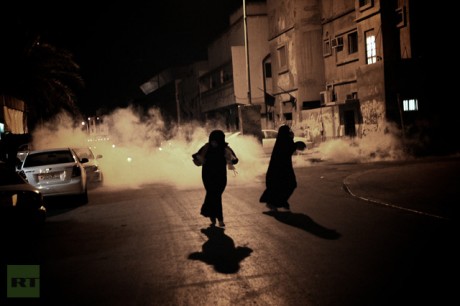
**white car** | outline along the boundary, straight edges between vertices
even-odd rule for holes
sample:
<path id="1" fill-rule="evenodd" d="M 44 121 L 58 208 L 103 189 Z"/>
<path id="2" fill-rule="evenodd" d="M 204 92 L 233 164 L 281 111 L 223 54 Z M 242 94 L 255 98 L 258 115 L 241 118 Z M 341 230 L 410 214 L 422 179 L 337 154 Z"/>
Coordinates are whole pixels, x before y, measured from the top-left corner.
<path id="1" fill-rule="evenodd" d="M 87 184 L 87 176 L 83 164 L 89 161 L 87 158 L 79 159 L 74 151 L 70 148 L 52 148 L 54 149 L 37 150 L 29 151 L 18 170 L 21 175 L 27 182 L 40 190 L 44 197 L 55 196 L 62 196 L 66 195 L 78 197 L 82 203 L 88 203 Z"/>
<path id="2" fill-rule="evenodd" d="M 22 162 L 23 162 L 25 158 L 28 153 L 32 148 L 32 146 L 30 143 L 26 143 L 19 146 L 17 152 L 17 158 Z"/>
<path id="3" fill-rule="evenodd" d="M 103 183 L 103 173 L 98 162 L 103 156 L 99 154 L 95 156 L 91 148 L 89 147 L 73 147 L 72 149 L 76 154 L 79 160 L 82 160 L 83 158 L 87 158 L 88 162 L 83 163 L 87 175 L 88 183 Z"/>
<path id="4" fill-rule="evenodd" d="M 262 141 L 262 145 L 265 153 L 270 155 L 272 151 L 275 144 L 277 135 L 278 135 L 278 131 L 277 130 L 269 129 L 262 129 L 263 136 Z M 296 142 L 300 141 L 305 143 L 306 145 L 306 149 L 310 148 L 312 144 L 312 142 L 307 140 L 305 137 L 294 136 L 294 142 Z"/>
<path id="5" fill-rule="evenodd" d="M 275 144 L 277 135 L 278 135 L 278 131 L 273 129 L 262 129 L 262 147 L 265 154 L 270 155 L 271 155 L 272 152 Z M 305 150 L 311 147 L 312 146 L 312 142 L 307 140 L 305 137 L 302 137 L 294 136 L 294 142 L 300 141 L 305 142 L 306 146 Z M 239 132 L 227 133 L 226 134 L 226 141 L 231 142 L 231 140 L 235 137 L 237 137 L 242 134 L 238 131 Z"/>

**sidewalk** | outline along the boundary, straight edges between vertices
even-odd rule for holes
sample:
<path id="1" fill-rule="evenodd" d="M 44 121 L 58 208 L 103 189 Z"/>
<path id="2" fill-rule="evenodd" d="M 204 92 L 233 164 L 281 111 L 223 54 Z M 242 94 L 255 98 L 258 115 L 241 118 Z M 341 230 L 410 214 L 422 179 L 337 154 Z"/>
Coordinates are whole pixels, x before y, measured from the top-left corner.
<path id="1" fill-rule="evenodd" d="M 343 183 L 345 189 L 352 195 L 373 203 L 384 205 L 414 213 L 447 220 L 457 220 L 459 216 L 458 200 L 460 193 L 460 157 L 450 157 L 429 158 L 403 162 L 394 166 L 371 170 L 354 174 L 346 178 Z"/>

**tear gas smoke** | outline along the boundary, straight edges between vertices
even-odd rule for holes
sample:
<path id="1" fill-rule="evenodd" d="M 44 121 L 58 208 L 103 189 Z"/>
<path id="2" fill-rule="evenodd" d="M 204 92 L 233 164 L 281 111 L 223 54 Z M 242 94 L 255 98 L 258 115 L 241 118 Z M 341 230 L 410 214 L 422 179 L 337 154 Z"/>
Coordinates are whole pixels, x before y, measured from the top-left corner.
<path id="1" fill-rule="evenodd" d="M 42 125 L 32 132 L 33 147 L 37 149 L 56 147 L 90 146 L 96 155 L 100 153 L 103 157 L 97 161 L 104 174 L 104 187 L 137 188 L 146 184 L 170 184 L 182 189 L 187 188 L 202 188 L 201 169 L 193 164 L 191 155 L 207 142 L 210 131 L 220 127 L 213 124 L 191 123 L 165 129 L 165 124 L 158 110 L 153 108 L 145 115 L 138 115 L 132 107 L 118 109 L 104 117 L 103 125 L 109 133 L 105 135 L 88 137 L 88 130 L 68 114 L 61 114 L 51 122 Z M 396 159 L 402 158 L 403 154 L 398 141 L 391 133 L 360 139 L 337 139 L 324 142 L 298 155 L 293 156 L 294 167 L 306 167 L 312 165 L 313 160 L 329 160 L 337 162 L 361 162 Z M 240 161 L 236 166 L 238 174 L 228 171 L 228 185 L 263 183 L 269 160 L 269 156 L 264 155 L 262 147 L 254 136 L 240 135 L 236 137 L 227 137 L 226 140 L 235 152 Z"/>

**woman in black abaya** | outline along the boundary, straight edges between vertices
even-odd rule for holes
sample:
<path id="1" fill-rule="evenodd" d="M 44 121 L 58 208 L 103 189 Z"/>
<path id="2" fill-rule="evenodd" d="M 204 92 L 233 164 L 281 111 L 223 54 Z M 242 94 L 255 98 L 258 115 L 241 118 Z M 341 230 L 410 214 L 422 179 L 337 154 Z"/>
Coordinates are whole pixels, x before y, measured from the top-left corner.
<path id="1" fill-rule="evenodd" d="M 296 178 L 293 167 L 292 160 L 292 155 L 298 150 L 303 150 L 306 148 L 306 144 L 302 142 L 293 142 L 294 135 L 289 126 L 284 125 L 279 128 L 276 140 L 271 156 L 266 176 L 266 188 L 260 199 L 260 203 L 266 203 L 267 207 L 272 210 L 276 210 L 279 208 L 290 209 L 290 204 L 287 202 L 297 186 Z"/>
<path id="2" fill-rule="evenodd" d="M 212 225 L 215 225 L 217 219 L 221 227 L 225 226 L 224 222 L 222 204 L 222 196 L 227 184 L 227 167 L 234 170 L 234 165 L 238 163 L 238 159 L 233 151 L 225 141 L 225 135 L 223 131 L 219 130 L 215 130 L 210 133 L 208 143 L 201 147 L 199 151 L 192 155 L 194 163 L 198 166 L 202 166 L 202 179 L 206 192 L 204 202 L 201 208 L 201 215 L 210 218 Z"/>

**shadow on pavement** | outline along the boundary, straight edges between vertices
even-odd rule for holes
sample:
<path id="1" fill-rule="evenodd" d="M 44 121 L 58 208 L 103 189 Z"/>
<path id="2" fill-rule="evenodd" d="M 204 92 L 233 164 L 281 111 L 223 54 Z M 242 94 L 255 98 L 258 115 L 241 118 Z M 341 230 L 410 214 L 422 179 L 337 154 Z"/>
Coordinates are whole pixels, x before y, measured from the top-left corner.
<path id="1" fill-rule="evenodd" d="M 262 213 L 274 217 L 278 221 L 303 230 L 311 233 L 319 237 L 326 239 L 332 240 L 340 238 L 342 236 L 335 230 L 329 229 L 324 227 L 317 223 L 307 215 L 300 213 L 273 211 L 267 211 Z"/>
<path id="2" fill-rule="evenodd" d="M 251 254 L 253 250 L 247 247 L 235 247 L 235 244 L 232 238 L 226 235 L 223 228 L 215 227 L 209 227 L 200 231 L 208 237 L 208 241 L 205 242 L 202 247 L 202 252 L 197 252 L 191 253 L 188 257 L 188 259 L 195 260 L 199 260 L 209 265 L 213 265 L 215 270 L 215 271 L 226 274 L 230 274 L 238 272 L 240 267 L 240 262 Z"/>
<path id="3" fill-rule="evenodd" d="M 81 202 L 78 198 L 70 196 L 54 196 L 52 197 L 45 197 L 45 205 L 47 209 L 47 216 L 49 217 L 65 213 L 69 211 L 77 208 L 86 204 Z"/>

